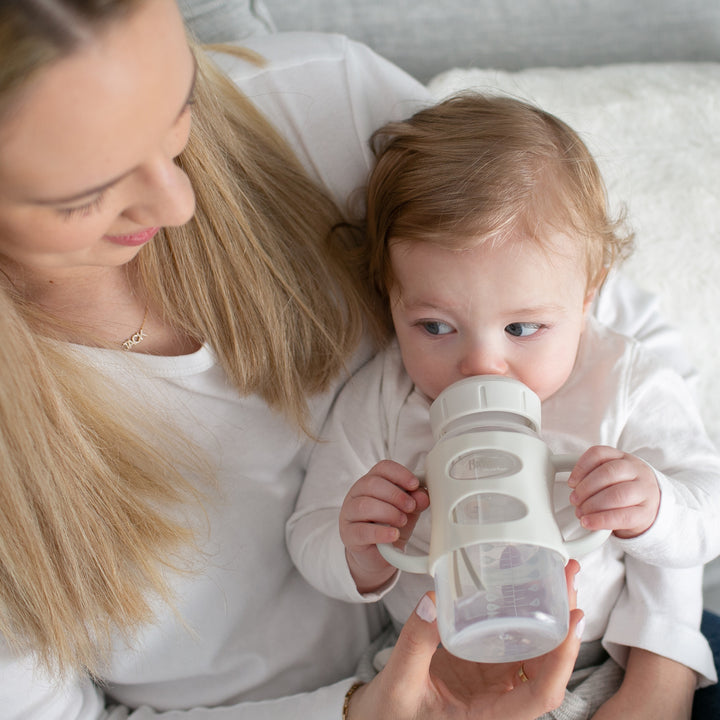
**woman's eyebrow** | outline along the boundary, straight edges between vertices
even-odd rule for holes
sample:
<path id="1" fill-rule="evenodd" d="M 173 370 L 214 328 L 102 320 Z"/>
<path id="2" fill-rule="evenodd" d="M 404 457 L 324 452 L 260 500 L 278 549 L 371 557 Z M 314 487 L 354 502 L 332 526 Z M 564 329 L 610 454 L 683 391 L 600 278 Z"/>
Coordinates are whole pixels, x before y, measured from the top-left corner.
<path id="1" fill-rule="evenodd" d="M 36 204 L 43 205 L 60 205 L 67 204 L 101 193 L 113 185 L 117 183 L 132 172 L 132 169 L 121 175 L 103 184 L 66 197 L 46 199 L 36 199 L 32 201 Z"/>
<path id="2" fill-rule="evenodd" d="M 119 182 L 134 170 L 130 170 L 100 185 L 63 198 L 41 199 L 37 199 L 33 201 L 35 204 L 44 205 L 60 205 L 72 203 L 90 196 L 99 194 L 106 190 L 110 187 Z M 181 117 L 187 107 L 192 101 L 196 85 L 198 73 L 198 67 L 197 62 L 193 56 L 194 68 L 193 75 L 189 91 L 183 104 L 177 116 L 177 120 Z"/>

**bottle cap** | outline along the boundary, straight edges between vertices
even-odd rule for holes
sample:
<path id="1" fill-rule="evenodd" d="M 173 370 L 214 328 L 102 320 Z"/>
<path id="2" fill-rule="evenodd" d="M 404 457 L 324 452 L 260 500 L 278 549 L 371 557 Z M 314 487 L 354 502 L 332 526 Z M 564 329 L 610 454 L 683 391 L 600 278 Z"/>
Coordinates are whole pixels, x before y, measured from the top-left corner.
<path id="1" fill-rule="evenodd" d="M 465 378 L 453 384 L 444 390 L 431 405 L 430 418 L 433 434 L 436 440 L 446 434 L 450 428 L 470 429 L 486 413 L 494 413 L 495 418 L 501 414 L 520 421 L 533 432 L 539 432 L 541 425 L 541 402 L 537 395 L 520 381 L 499 375 L 483 375 Z"/>

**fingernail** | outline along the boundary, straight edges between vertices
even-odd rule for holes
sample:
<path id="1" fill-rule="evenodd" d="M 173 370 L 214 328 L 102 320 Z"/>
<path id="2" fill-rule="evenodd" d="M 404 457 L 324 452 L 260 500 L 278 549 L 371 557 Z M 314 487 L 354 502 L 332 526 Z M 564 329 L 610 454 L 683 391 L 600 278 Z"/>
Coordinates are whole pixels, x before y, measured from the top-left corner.
<path id="1" fill-rule="evenodd" d="M 437 613 L 435 605 L 428 595 L 425 595 L 416 607 L 416 614 L 424 621 L 430 623 L 434 622 L 437 617 Z"/>
<path id="2" fill-rule="evenodd" d="M 573 576 L 573 589 L 576 594 L 578 590 L 577 578 L 577 574 Z"/>
<path id="3" fill-rule="evenodd" d="M 582 617 L 576 626 L 575 633 L 578 639 L 582 639 L 583 634 L 585 629 L 586 622 L 585 617 Z"/>

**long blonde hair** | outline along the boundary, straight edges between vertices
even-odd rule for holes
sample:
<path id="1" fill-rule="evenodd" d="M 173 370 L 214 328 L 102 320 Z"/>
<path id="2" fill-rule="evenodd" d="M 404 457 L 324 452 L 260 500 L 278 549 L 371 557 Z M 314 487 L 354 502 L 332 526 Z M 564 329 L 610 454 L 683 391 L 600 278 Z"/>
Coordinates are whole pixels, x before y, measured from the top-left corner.
<path id="1" fill-rule="evenodd" d="M 589 291 L 601 283 L 608 269 L 631 251 L 632 233 L 625 229 L 623 212 L 616 218 L 610 216 L 605 186 L 596 162 L 578 134 L 563 121 L 544 110 L 514 98 L 465 92 L 422 110 L 405 121 L 390 123 L 374 133 L 373 141 L 377 162 L 368 182 L 366 266 L 370 281 L 386 300 L 393 280 L 388 250 L 393 241 L 434 243 L 453 248 L 468 248 L 487 241 L 499 243 L 518 230 L 530 241 L 542 244 L 549 228 L 570 234 L 583 244 Z M 390 324 L 389 309 L 385 321 Z"/>
<path id="2" fill-rule="evenodd" d="M 183 552 L 193 537 L 185 511 L 197 497 L 176 462 L 147 441 L 152 429 L 140 426 L 131 406 L 117 402 L 116 390 L 63 342 L 63 326 L 23 299 L 7 282 L 0 287 L 0 409 L 0 632 L 19 651 L 33 652 L 52 669 L 100 673 L 115 632 L 129 633 L 152 617 L 155 597 L 171 599 L 163 568 L 184 569 Z M 325 390 L 342 369 L 370 319 L 371 300 L 343 259 L 357 238 L 340 226 L 341 216 L 331 201 L 312 183 L 288 147 L 251 104 L 194 46 L 198 67 L 190 141 L 177 161 L 191 179 L 197 198 L 196 216 L 184 227 L 166 229 L 140 252 L 133 264 L 145 292 L 170 325 L 211 346 L 239 394 L 258 393 L 273 408 L 306 429 L 307 395 Z M 0 8 L 0 112 L 8 107 L 31 74 L 75 49 L 89 33 L 131 11 L 139 0 L 25 0 Z"/>

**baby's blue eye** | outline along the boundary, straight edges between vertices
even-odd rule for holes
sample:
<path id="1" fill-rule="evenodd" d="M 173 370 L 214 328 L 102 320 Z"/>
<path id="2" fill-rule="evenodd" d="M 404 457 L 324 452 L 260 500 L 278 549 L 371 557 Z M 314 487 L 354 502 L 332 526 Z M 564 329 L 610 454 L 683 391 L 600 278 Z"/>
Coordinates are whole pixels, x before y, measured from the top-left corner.
<path id="1" fill-rule="evenodd" d="M 531 336 L 537 332 L 541 328 L 541 324 L 537 323 L 524 323 L 511 323 L 505 327 L 505 332 L 514 337 L 526 337 Z"/>
<path id="2" fill-rule="evenodd" d="M 420 325 L 424 328 L 426 332 L 432 335 L 443 335 L 451 333 L 454 329 L 446 323 L 439 321 L 423 321 Z"/>

